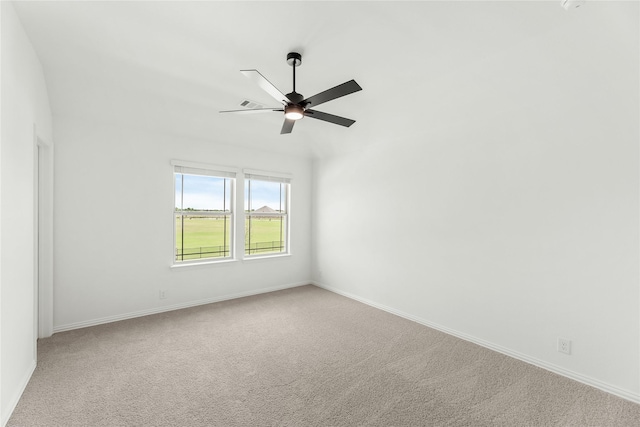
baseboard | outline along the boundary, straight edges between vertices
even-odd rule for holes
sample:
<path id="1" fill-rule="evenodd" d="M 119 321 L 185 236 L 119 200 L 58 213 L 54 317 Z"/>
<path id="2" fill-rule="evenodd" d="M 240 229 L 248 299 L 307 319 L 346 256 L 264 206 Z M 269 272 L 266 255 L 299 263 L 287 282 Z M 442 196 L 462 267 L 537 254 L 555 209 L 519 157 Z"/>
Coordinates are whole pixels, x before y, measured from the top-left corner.
<path id="1" fill-rule="evenodd" d="M 218 297 L 204 299 L 144 310 L 128 313 L 73 323 L 63 325 L 55 326 L 53 332 L 56 333 L 93 326 L 155 314 L 177 310 L 202 305 L 266 293 L 312 284 L 308 279 L 307 281 L 299 282 L 266 288 L 226 295 Z"/>
<path id="2" fill-rule="evenodd" d="M 316 281 L 311 281 L 312 284 L 316 286 L 387 312 L 423 325 L 503 354 L 525 362 L 557 374 L 601 390 L 606 392 L 636 403 L 640 403 L 640 394 L 629 391 L 581 374 L 518 352 L 440 325 L 410 314 L 395 309 L 321 283 Z"/>
<path id="3" fill-rule="evenodd" d="M 0 426 L 5 427 L 7 423 L 16 407 L 34 372 L 36 368 L 36 361 L 34 360 L 20 383 L 19 387 L 16 393 L 10 398 L 9 404 L 7 408 L 7 412 L 2 414 Z"/>

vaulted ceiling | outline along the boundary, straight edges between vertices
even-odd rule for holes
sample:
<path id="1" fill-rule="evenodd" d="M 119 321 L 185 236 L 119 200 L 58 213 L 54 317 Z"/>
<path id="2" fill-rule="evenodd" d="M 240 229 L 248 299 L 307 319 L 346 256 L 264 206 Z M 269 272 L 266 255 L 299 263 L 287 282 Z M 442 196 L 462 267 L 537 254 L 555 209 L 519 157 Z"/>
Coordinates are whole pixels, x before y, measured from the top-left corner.
<path id="1" fill-rule="evenodd" d="M 552 48 L 567 33 L 590 26 L 590 18 L 601 12 L 595 4 L 588 4 L 579 11 L 566 12 L 556 0 L 540 2 L 268 2 L 16 2 L 16 9 L 43 65 L 54 118 L 67 116 L 192 138 L 314 157 L 358 148 L 370 141 L 421 137 L 428 130 L 459 126 L 488 104 L 495 84 L 479 71 L 495 57 L 504 58 L 533 39 Z M 297 123 L 292 135 L 279 135 L 283 118 L 279 113 L 242 115 L 218 114 L 220 110 L 240 108 L 239 103 L 246 98 L 271 106 L 274 101 L 238 71 L 256 68 L 284 93 L 291 91 L 291 68 L 284 59 L 291 50 L 303 54 L 303 65 L 297 69 L 297 89 L 306 97 L 353 78 L 364 88 L 361 92 L 324 104 L 319 110 L 357 120 L 350 129 L 307 118 Z M 500 100 L 503 105 L 523 102 L 522 92 Z M 535 66 L 530 77 L 535 79 Z M 554 60 L 553 48 L 549 60 Z"/>

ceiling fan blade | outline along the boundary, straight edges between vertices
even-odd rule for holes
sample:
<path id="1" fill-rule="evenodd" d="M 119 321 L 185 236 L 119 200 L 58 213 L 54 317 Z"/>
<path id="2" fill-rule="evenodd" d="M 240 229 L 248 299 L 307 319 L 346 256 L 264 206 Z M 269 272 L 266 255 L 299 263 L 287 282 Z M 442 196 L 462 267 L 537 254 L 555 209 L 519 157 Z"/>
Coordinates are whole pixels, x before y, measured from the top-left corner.
<path id="1" fill-rule="evenodd" d="M 347 127 L 351 126 L 356 121 L 350 119 L 330 114 L 315 110 L 311 110 L 307 109 L 304 114 L 307 117 L 313 118 L 329 122 L 335 124 Z"/>
<path id="2" fill-rule="evenodd" d="M 288 134 L 292 132 L 293 127 L 295 123 L 295 120 L 285 119 L 280 133 L 283 134 Z"/>
<path id="3" fill-rule="evenodd" d="M 271 83 L 258 71 L 254 69 L 255 70 L 241 70 L 241 73 L 251 80 L 257 84 L 266 92 L 279 102 L 283 103 L 285 106 L 288 102 L 288 98 Z"/>
<path id="4" fill-rule="evenodd" d="M 315 107 L 321 104 L 338 98 L 361 90 L 363 89 L 353 80 L 349 81 L 344 83 L 310 97 L 303 101 L 307 103 L 309 107 Z"/>
<path id="5" fill-rule="evenodd" d="M 281 112 L 285 111 L 282 109 L 278 109 L 274 107 L 275 108 L 266 108 L 250 109 L 230 110 L 218 111 L 221 113 L 253 113 L 274 112 Z"/>

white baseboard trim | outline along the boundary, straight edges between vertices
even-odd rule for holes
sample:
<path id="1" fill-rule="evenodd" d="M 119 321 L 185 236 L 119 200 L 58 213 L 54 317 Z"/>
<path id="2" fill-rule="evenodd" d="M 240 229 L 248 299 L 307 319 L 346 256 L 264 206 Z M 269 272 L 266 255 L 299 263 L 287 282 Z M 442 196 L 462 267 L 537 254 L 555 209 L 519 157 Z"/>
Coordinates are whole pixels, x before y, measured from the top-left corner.
<path id="1" fill-rule="evenodd" d="M 469 335 L 443 326 L 424 319 L 352 294 L 315 281 L 310 281 L 313 285 L 390 313 L 456 337 L 525 362 L 557 374 L 593 387 L 633 402 L 640 403 L 640 394 L 614 386 L 596 379 L 535 358 Z"/>
<path id="2" fill-rule="evenodd" d="M 7 423 L 14 411 L 36 368 L 36 361 L 34 360 L 28 369 L 20 383 L 18 389 L 10 399 L 9 404 L 7 408 L 7 412 L 2 414 L 0 426 L 5 427 Z"/>
<path id="3" fill-rule="evenodd" d="M 55 326 L 53 332 L 56 333 L 104 324 L 124 320 L 177 310 L 202 305 L 240 298 L 255 295 L 277 291 L 311 284 L 312 283 L 309 279 L 308 281 L 299 282 L 277 286 L 248 291 L 232 294 L 171 305 L 133 312 L 73 323 L 63 325 Z"/>

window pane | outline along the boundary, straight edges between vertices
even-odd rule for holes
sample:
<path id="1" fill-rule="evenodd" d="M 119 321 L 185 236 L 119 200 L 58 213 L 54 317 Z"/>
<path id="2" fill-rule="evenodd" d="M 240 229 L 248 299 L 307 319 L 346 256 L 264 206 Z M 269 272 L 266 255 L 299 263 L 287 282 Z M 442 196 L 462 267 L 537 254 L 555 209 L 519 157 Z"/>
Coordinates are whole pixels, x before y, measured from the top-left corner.
<path id="1" fill-rule="evenodd" d="M 213 217 L 209 216 L 185 215 L 176 215 L 176 261 L 181 261 L 207 258 L 228 257 L 230 253 L 231 223 L 231 215 L 225 215 Z"/>
<path id="2" fill-rule="evenodd" d="M 232 208 L 231 204 L 232 178 L 175 173 L 175 262 L 211 258 L 231 257 L 232 227 Z"/>
<path id="3" fill-rule="evenodd" d="M 286 216 L 261 217 L 258 215 L 247 217 L 245 223 L 245 254 L 250 255 L 286 252 L 286 225 L 287 221 Z"/>
<path id="4" fill-rule="evenodd" d="M 248 180 L 245 189 L 245 210 L 248 212 L 286 212 L 286 186 L 289 184 L 256 180 Z"/>
<path id="5" fill-rule="evenodd" d="M 182 186 L 182 209 L 189 210 L 226 211 L 230 210 L 230 179 L 204 176 L 176 174 L 177 180 L 179 176 L 184 178 L 184 182 Z M 178 186 L 176 186 L 176 198 L 178 198 Z"/>
<path id="6" fill-rule="evenodd" d="M 287 205 L 287 195 L 289 184 L 255 179 L 247 179 L 245 187 L 245 210 L 247 214 L 245 224 L 245 255 L 257 255 L 289 252 L 286 246 L 288 228 Z"/>

